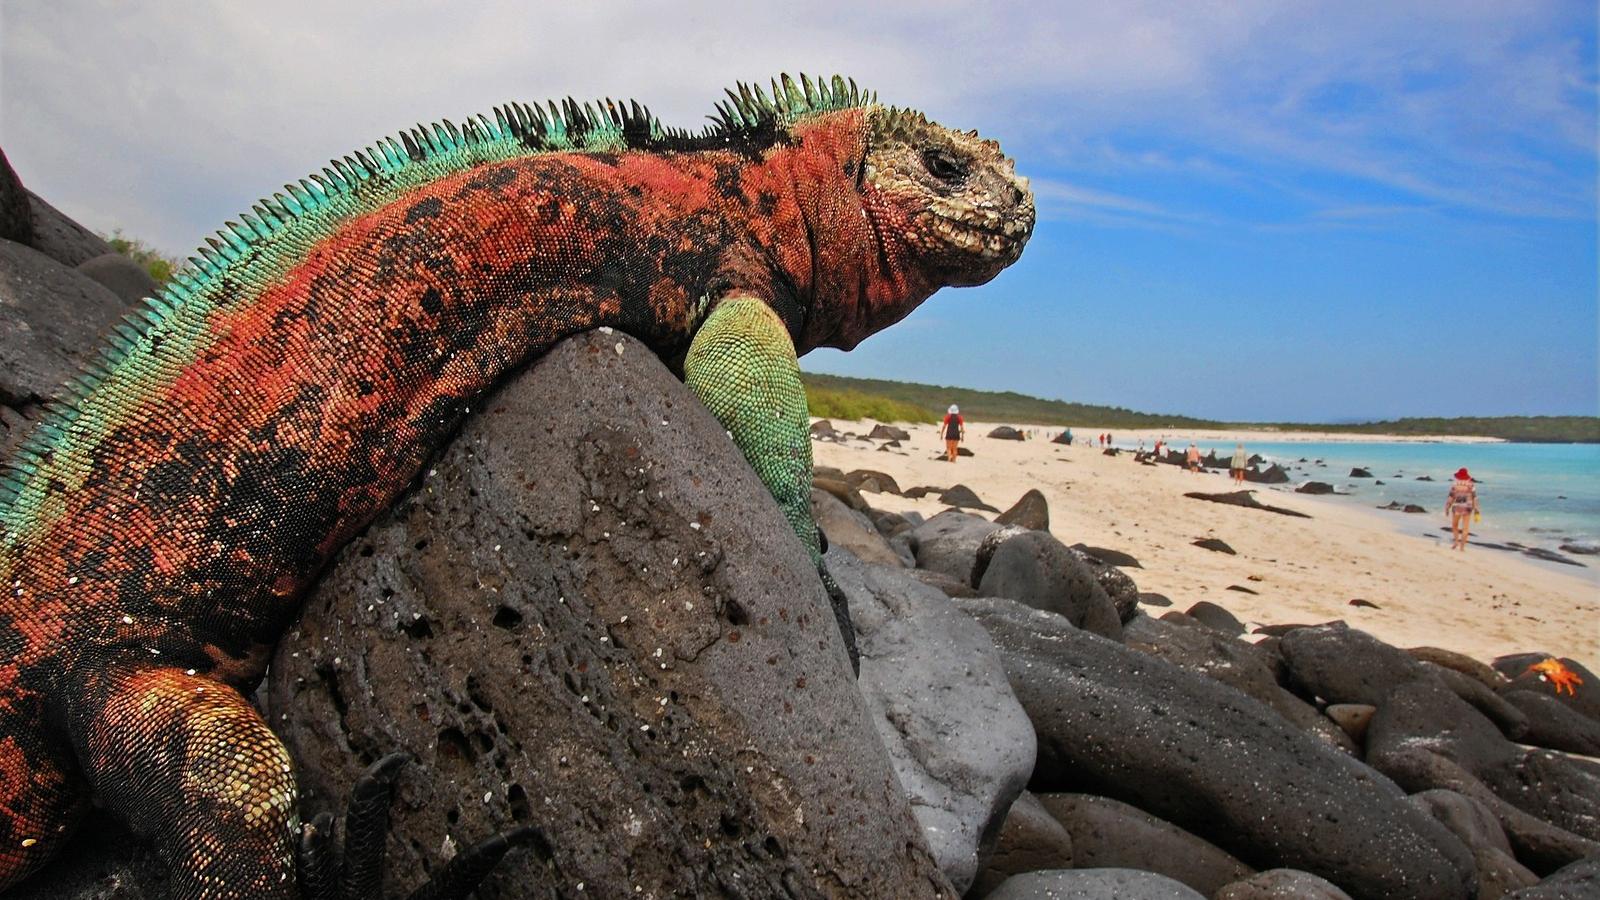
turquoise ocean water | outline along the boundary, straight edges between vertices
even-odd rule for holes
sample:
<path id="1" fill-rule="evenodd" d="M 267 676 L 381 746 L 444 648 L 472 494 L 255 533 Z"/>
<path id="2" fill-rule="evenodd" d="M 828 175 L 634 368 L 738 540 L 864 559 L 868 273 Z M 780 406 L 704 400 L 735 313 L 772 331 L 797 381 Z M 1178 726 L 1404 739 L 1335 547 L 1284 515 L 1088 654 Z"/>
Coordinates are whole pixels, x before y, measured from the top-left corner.
<path id="1" fill-rule="evenodd" d="M 1246 450 L 1286 467 L 1292 478 L 1288 490 L 1307 481 L 1323 481 L 1351 495 L 1335 499 L 1373 507 L 1395 502 L 1425 506 L 1428 515 L 1390 512 L 1421 533 L 1444 524 L 1443 505 L 1454 471 L 1465 465 L 1477 482 L 1483 519 L 1473 530 L 1487 539 L 1509 540 L 1554 550 L 1562 543 L 1600 546 L 1600 445 L 1504 443 L 1475 444 L 1399 442 L 1372 443 L 1246 442 Z M 1202 452 L 1213 448 L 1222 459 L 1232 456 L 1233 444 L 1199 442 Z M 1373 479 L 1349 478 L 1354 466 L 1371 470 Z M 1576 556 L 1592 568 L 1600 567 L 1600 556 Z M 1174 436 L 1173 446 L 1184 447 Z M 1434 481 L 1417 481 L 1426 475 Z"/>

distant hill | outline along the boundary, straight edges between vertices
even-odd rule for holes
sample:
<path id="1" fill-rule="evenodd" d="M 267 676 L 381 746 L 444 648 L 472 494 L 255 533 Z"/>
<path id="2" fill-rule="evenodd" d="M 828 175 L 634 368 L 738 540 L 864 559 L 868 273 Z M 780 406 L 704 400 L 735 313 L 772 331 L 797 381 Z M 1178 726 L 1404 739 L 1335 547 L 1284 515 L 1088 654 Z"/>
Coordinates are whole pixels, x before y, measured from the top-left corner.
<path id="1" fill-rule="evenodd" d="M 1241 428 L 1414 435 L 1485 436 L 1523 442 L 1600 443 L 1600 417 L 1574 416 L 1415 418 L 1359 423 L 1226 422 L 1173 414 L 1152 414 L 1121 408 L 1043 399 L 1012 392 L 999 392 L 812 373 L 803 373 L 813 416 L 922 422 L 938 421 L 950 403 L 958 404 L 968 419 L 1023 424 L 1119 428 Z"/>

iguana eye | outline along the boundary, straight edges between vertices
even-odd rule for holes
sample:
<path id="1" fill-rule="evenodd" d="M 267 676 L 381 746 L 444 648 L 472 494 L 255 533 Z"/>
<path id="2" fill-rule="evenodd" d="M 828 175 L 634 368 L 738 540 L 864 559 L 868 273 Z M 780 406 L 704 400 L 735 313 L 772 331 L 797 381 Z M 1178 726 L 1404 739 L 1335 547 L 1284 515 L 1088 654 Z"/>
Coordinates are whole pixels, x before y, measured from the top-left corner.
<path id="1" fill-rule="evenodd" d="M 923 152 L 922 157 L 924 165 L 929 173 L 943 181 L 952 181 L 965 176 L 967 170 L 960 160 L 946 150 L 940 149 L 930 149 Z"/>

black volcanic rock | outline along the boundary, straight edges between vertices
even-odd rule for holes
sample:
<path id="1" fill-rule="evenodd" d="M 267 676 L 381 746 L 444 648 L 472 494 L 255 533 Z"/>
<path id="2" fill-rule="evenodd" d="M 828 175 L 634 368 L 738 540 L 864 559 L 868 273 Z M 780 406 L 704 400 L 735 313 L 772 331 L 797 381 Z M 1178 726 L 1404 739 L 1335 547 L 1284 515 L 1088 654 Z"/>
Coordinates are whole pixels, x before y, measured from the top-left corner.
<path id="1" fill-rule="evenodd" d="M 940 502 L 950 506 L 966 509 L 976 509 L 999 513 L 998 509 L 984 502 L 969 488 L 962 484 L 957 484 L 941 493 L 939 497 Z"/>
<path id="2" fill-rule="evenodd" d="M 1501 696 L 1527 716 L 1527 730 L 1520 740 L 1532 745 L 1600 758 L 1600 723 L 1580 713 L 1548 694 L 1524 690 L 1508 690 Z"/>
<path id="3" fill-rule="evenodd" d="M 867 437 L 874 440 L 899 441 L 905 441 L 910 439 L 910 435 L 906 430 L 893 426 L 879 423 L 874 427 Z"/>
<path id="4" fill-rule="evenodd" d="M 1010 508 L 996 517 L 995 522 L 1001 525 L 1015 525 L 1034 530 L 1049 531 L 1049 513 L 1047 500 L 1039 489 L 1030 489 Z"/>
<path id="5" fill-rule="evenodd" d="M 951 577 L 964 584 L 972 586 L 979 547 L 989 535 L 1003 527 L 974 514 L 948 509 L 934 516 L 912 530 L 912 546 L 918 568 L 935 571 Z"/>
<path id="6" fill-rule="evenodd" d="M 1205 549 L 1230 555 L 1236 555 L 1236 551 L 1232 547 L 1222 540 L 1213 538 L 1204 538 L 1192 541 L 1192 545 Z"/>
<path id="7" fill-rule="evenodd" d="M 1137 808 L 1107 797 L 1070 793 L 1047 793 L 1037 795 L 1038 802 L 1064 827 L 1071 839 L 1074 866 L 1078 868 L 1120 868 L 1154 872 L 1171 878 L 1209 896 L 1224 885 L 1251 876 L 1255 871 L 1217 846 Z"/>
<path id="8" fill-rule="evenodd" d="M 1014 427 L 1006 426 L 1000 426 L 995 428 L 988 433 L 987 437 L 995 439 L 1019 441 L 1024 440 L 1024 436 L 1022 432 Z"/>
<path id="9" fill-rule="evenodd" d="M 1357 467 L 1352 469 L 1348 477 L 1353 478 L 1372 478 L 1373 476 L 1369 469 Z"/>
<path id="10" fill-rule="evenodd" d="M 33 236 L 33 216 L 29 196 L 2 150 L 0 150 L 0 239 L 26 245 L 30 243 Z"/>
<path id="11" fill-rule="evenodd" d="M 977 900 L 990 894 L 1011 876 L 1034 871 L 1073 868 L 1074 863 L 1070 834 L 1040 803 L 1032 793 L 1024 790 L 1009 809 L 993 849 L 969 892 L 965 896 L 971 900 Z"/>
<path id="12" fill-rule="evenodd" d="M 1334 493 L 1333 487 L 1327 483 L 1316 481 L 1309 481 L 1296 488 L 1296 492 L 1305 494 L 1320 495 L 1330 494 Z"/>
<path id="13" fill-rule="evenodd" d="M 390 888 L 413 887 L 445 847 L 526 823 L 542 829 L 548 854 L 515 853 L 476 892 L 480 900 L 527 896 L 531 885 L 586 885 L 591 896 L 931 896 L 952 891 L 934 864 L 856 685 L 828 599 L 794 533 L 720 426 L 648 350 L 635 342 L 587 335 L 567 340 L 484 404 L 413 492 L 347 547 L 309 599 L 301 621 L 278 647 L 270 677 L 271 720 L 292 750 L 308 812 L 342 799 L 361 762 L 403 748 L 419 761 L 401 778 L 388 853 Z"/>
<path id="14" fill-rule="evenodd" d="M 1185 497 L 1261 510 L 1299 518 L 1313 518 L 1306 514 L 1292 510 L 1263 504 L 1255 500 L 1251 491 L 1235 491 L 1222 493 L 1186 492 Z"/>
<path id="15" fill-rule="evenodd" d="M 980 596 L 1002 597 L 1060 615 L 1073 625 L 1113 639 L 1121 636 L 1120 617 L 1111 597 L 1100 585 L 1093 570 L 1079 555 L 1048 533 L 1028 530 L 1011 536 L 998 544 L 982 573 L 978 588 Z"/>
<path id="16" fill-rule="evenodd" d="M 999 649 L 1014 691 L 1033 721 L 1040 743 L 1033 790 L 1089 792 L 1123 800 L 1214 843 L 1253 866 L 1300 868 L 1328 879 L 1358 897 L 1430 900 L 1470 897 L 1474 875 L 1471 854 L 1451 832 L 1409 804 L 1395 785 L 1341 752 L 1299 732 L 1271 710 L 1242 693 L 1075 628 L 1058 617 L 997 598 L 955 601 L 989 630 Z"/>
<path id="17" fill-rule="evenodd" d="M 1554 657 L 1541 653 L 1505 655 L 1492 661 L 1493 668 L 1506 676 L 1509 681 L 1501 690 L 1525 690 L 1549 696 L 1600 723 L 1600 679 L 1584 665 L 1569 657 Z"/>
<path id="18" fill-rule="evenodd" d="M 1274 464 L 1263 470 L 1258 470 L 1254 468 L 1247 469 L 1245 473 L 1245 480 L 1252 483 L 1273 484 L 1283 484 L 1290 481 L 1290 476 L 1281 466 Z"/>

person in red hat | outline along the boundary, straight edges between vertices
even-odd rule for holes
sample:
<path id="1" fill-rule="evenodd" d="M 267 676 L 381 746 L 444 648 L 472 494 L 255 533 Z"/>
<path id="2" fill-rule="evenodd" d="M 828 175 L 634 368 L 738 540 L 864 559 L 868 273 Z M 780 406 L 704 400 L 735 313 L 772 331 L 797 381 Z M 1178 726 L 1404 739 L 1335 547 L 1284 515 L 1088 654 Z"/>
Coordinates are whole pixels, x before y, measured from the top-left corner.
<path id="1" fill-rule="evenodd" d="M 1474 483 L 1466 467 L 1462 467 L 1456 473 L 1447 498 L 1446 511 L 1451 524 L 1453 538 L 1452 549 L 1466 550 L 1472 517 L 1480 511 Z"/>

